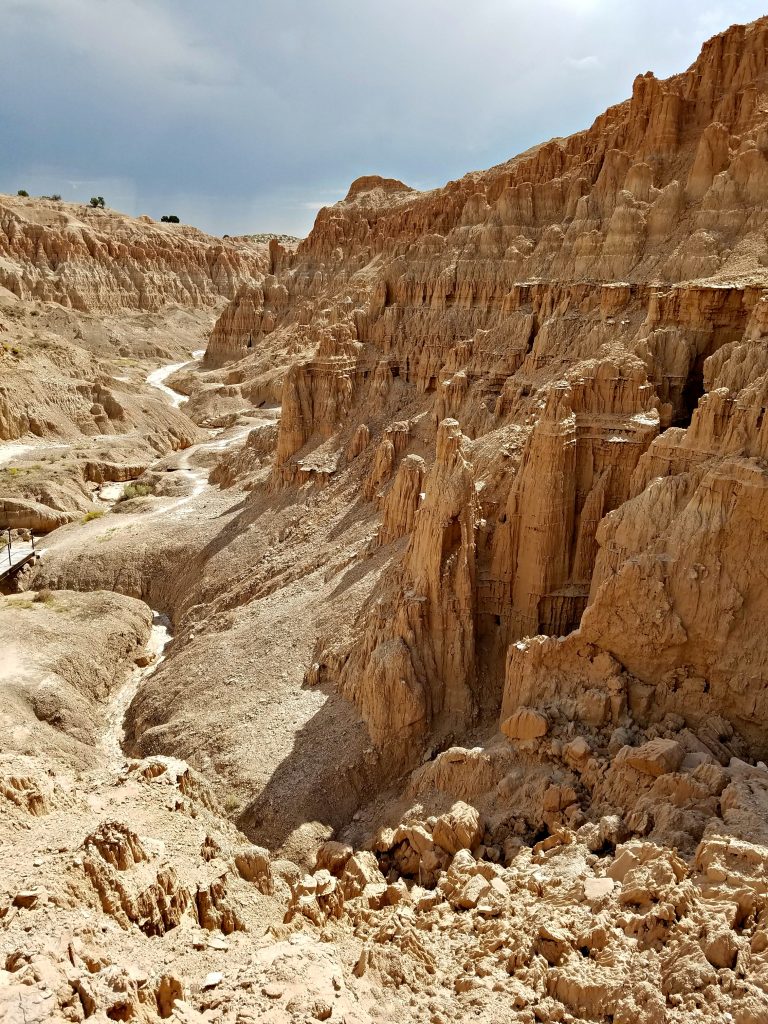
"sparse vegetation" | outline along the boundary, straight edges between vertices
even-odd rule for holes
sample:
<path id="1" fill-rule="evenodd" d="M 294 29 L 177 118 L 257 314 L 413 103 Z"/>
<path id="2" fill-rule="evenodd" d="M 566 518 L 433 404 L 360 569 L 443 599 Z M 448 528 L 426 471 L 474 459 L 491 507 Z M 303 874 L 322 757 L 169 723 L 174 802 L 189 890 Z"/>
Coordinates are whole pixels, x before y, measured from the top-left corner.
<path id="1" fill-rule="evenodd" d="M 154 494 L 154 487 L 150 484 L 137 483 L 127 485 L 118 501 L 126 501 L 135 498 L 145 497 Z"/>
<path id="2" fill-rule="evenodd" d="M 82 521 L 83 525 L 95 519 L 103 517 L 105 513 L 104 510 L 99 509 L 95 509 L 90 511 L 83 517 Z"/>
<path id="3" fill-rule="evenodd" d="M 53 603 L 54 599 L 54 593 L 49 589 L 42 589 L 37 592 L 33 600 L 36 603 L 42 603 L 48 605 Z"/>
<path id="4" fill-rule="evenodd" d="M 301 240 L 296 236 L 280 233 L 263 232 L 261 233 L 247 234 L 240 236 L 244 239 L 257 242 L 268 242 L 275 239 L 282 244 L 286 243 L 290 244 Z"/>
<path id="5" fill-rule="evenodd" d="M 175 215 L 163 215 L 161 218 L 161 222 L 172 223 L 180 223 L 179 217 Z"/>
<path id="6" fill-rule="evenodd" d="M 61 194 L 56 193 L 49 195 L 43 195 L 39 197 L 44 200 L 61 201 L 62 197 Z"/>
<path id="7" fill-rule="evenodd" d="M 240 805 L 240 802 L 236 796 L 230 793 L 225 798 L 223 802 L 224 810 L 228 813 L 232 813 L 238 809 Z"/>

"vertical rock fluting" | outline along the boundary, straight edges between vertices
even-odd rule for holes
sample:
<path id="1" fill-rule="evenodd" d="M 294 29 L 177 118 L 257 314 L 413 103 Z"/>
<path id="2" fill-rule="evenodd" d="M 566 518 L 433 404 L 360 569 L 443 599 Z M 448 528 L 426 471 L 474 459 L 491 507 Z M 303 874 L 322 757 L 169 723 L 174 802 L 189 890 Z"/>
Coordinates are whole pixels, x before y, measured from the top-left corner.
<path id="1" fill-rule="evenodd" d="M 590 375 L 585 374 L 549 392 L 547 403 L 532 433 L 507 503 L 504 523 L 497 528 L 490 577 L 504 584 L 504 592 L 497 591 L 496 614 L 509 618 L 509 640 L 537 633 L 565 633 L 577 625 L 588 595 L 596 548 L 595 533 L 601 517 L 629 497 L 631 477 L 640 458 L 658 432 L 657 400 L 641 366 L 629 361 L 621 367 L 609 360 L 589 367 Z"/>
<path id="2" fill-rule="evenodd" d="M 156 310 L 171 302 L 187 306 L 213 306 L 223 298 L 232 299 L 240 286 L 265 272 L 268 262 L 267 247 L 246 241 L 215 238 L 193 228 L 155 223 L 148 217 L 133 219 L 112 211 L 96 210 L 68 203 L 4 197 L 0 201 L 0 284 L 21 298 L 54 302 L 81 311 Z"/>
<path id="3" fill-rule="evenodd" d="M 274 329 L 280 315 L 288 306 L 288 292 L 284 285 L 280 284 L 273 275 L 266 275 L 260 283 L 247 283 L 242 285 L 215 325 L 207 347 L 204 362 L 206 366 L 214 367 L 246 356 L 258 345 L 262 338 Z"/>
<path id="4" fill-rule="evenodd" d="M 413 513 L 414 485 L 422 482 L 422 462 L 411 456 L 405 459 L 386 500 L 388 508 L 399 511 L 396 528 L 392 516 L 384 520 L 398 534 L 412 515 L 414 524 L 409 545 L 388 593 L 375 601 L 360 624 L 360 637 L 346 657 L 338 675 L 342 691 L 359 705 L 374 742 L 400 764 L 413 763 L 428 734 L 448 735 L 471 720 L 475 707 L 476 530 L 479 511 L 472 472 L 465 454 L 465 440 L 456 421 L 446 420 L 438 427 L 436 459 L 424 482 L 424 499 Z"/>
<path id="5" fill-rule="evenodd" d="M 498 699 L 506 646 L 536 634 L 562 635 L 582 625 L 599 651 L 595 624 L 603 614 L 623 624 L 606 651 L 623 662 L 617 643 L 630 643 L 637 602 L 619 580 L 636 573 L 642 545 L 662 543 L 650 530 L 646 505 L 677 518 L 700 490 L 729 492 L 737 504 L 759 478 L 759 378 L 765 371 L 768 161 L 768 122 L 758 97 L 768 89 L 768 19 L 710 39 L 691 69 L 664 82 L 649 73 L 636 78 L 630 100 L 609 109 L 586 131 L 545 143 L 505 163 L 423 194 L 389 179 L 360 178 L 343 201 L 320 212 L 313 230 L 297 251 L 272 259 L 270 281 L 240 295 L 221 320 L 210 349 L 210 361 L 249 360 L 247 345 L 282 343 L 302 355 L 284 377 L 282 419 L 271 486 L 283 487 L 313 479 L 326 486 L 361 473 L 362 495 L 382 517 L 375 543 L 365 546 L 390 558 L 382 583 L 355 625 L 353 640 L 333 659 L 342 689 L 360 708 L 377 745 L 427 743 L 433 730 L 446 736 Z M 753 460 L 749 469 L 724 470 L 724 456 Z M 708 595 L 727 620 L 725 589 Z M 719 505 L 713 499 L 696 507 L 706 521 Z M 639 518 L 634 542 L 618 541 Z"/>
<path id="6" fill-rule="evenodd" d="M 768 443 L 764 414 L 768 399 L 768 374 L 764 373 L 736 394 L 722 387 L 704 396 L 688 429 L 670 429 L 656 439 L 641 458 L 634 473 L 630 498 L 600 521 L 596 537 L 599 547 L 588 604 L 578 631 L 557 646 L 523 644 L 511 649 L 507 669 L 504 714 L 529 701 L 574 700 L 584 678 L 584 651 L 590 651 L 590 661 L 603 659 L 593 681 L 606 688 L 619 671 L 629 672 L 645 695 L 639 715 L 647 721 L 658 721 L 670 711 L 697 727 L 711 715 L 725 715 L 753 745 L 760 757 L 768 753 L 763 725 L 768 708 L 768 685 L 763 634 L 754 627 L 766 615 L 763 552 L 768 541 L 768 475 L 764 469 Z"/>
<path id="7" fill-rule="evenodd" d="M 391 488 L 384 497 L 382 513 L 383 520 L 377 540 L 380 545 L 385 545 L 411 533 L 415 525 L 416 515 L 420 503 L 425 473 L 425 462 L 419 455 L 412 454 L 405 457 L 401 462 Z"/>

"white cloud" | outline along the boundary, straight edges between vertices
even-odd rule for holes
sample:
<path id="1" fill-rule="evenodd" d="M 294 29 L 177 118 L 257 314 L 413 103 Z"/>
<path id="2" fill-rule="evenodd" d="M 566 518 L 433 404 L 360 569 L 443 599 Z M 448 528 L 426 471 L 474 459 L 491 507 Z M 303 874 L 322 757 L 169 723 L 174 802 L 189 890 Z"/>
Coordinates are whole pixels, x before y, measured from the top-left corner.
<path id="1" fill-rule="evenodd" d="M 577 71 L 588 72 L 600 69 L 602 65 L 598 57 L 594 55 L 590 55 L 580 58 L 575 58 L 571 57 L 567 58 L 565 62 L 567 66 Z"/>
<path id="2" fill-rule="evenodd" d="M 629 97 L 635 74 L 651 69 L 662 78 L 688 67 L 707 35 L 764 13 L 764 0 L 537 0 L 392 0 L 386 5 L 343 0 L 0 0 L 3 59 L 0 63 L 0 93 L 14 101 L 0 105 L 0 189 L 104 195 L 110 203 L 157 215 L 173 211 L 186 222 L 229 233 L 251 230 L 306 231 L 317 210 L 345 195 L 352 179 L 372 172 L 427 188 L 504 160 L 542 140 L 582 129 L 607 107 Z"/>
<path id="3" fill-rule="evenodd" d="M 604 0 L 555 0 L 555 5 L 568 11 L 577 14 L 592 14 L 601 7 L 606 5 Z"/>

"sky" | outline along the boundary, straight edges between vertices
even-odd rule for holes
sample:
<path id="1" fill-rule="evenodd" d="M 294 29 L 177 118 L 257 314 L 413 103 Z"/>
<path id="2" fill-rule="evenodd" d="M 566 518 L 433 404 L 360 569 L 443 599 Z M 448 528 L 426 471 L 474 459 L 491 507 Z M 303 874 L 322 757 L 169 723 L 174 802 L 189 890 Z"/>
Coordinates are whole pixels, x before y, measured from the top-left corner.
<path id="1" fill-rule="evenodd" d="M 505 160 L 536 143 L 585 128 L 608 106 L 629 97 L 635 75 L 649 70 L 664 78 L 690 66 L 707 37 L 768 12 L 766 2 L 685 0 L 359 0 L 0 0 L 0 192 L 58 193 L 74 202 L 103 194 L 109 206 L 130 214 L 173 215 L 215 234 L 271 231 L 306 235 L 319 208 L 337 202 L 361 173 L 396 177 L 417 188 L 430 188 Z"/>

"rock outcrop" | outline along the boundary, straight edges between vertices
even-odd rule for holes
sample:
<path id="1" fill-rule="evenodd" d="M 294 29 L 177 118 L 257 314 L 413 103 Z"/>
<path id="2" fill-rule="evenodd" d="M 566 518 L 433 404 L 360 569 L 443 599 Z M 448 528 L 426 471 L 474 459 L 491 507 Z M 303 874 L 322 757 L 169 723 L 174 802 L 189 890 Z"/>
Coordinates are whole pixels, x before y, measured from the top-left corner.
<path id="1" fill-rule="evenodd" d="M 156 223 L 149 218 L 132 219 L 116 212 L 49 200 L 3 197 L 0 203 L 0 284 L 23 300 L 35 299 L 59 304 L 79 311 L 156 310 L 171 302 L 187 306 L 212 306 L 221 298 L 232 299 L 241 287 L 268 268 L 267 247 L 246 240 L 216 239 L 190 227 Z"/>
<path id="2" fill-rule="evenodd" d="M 377 502 L 382 520 L 374 549 L 407 539 L 392 559 L 385 585 L 359 617 L 351 641 L 328 648 L 322 659 L 363 714 L 375 746 L 415 758 L 432 738 L 450 735 L 503 701 L 508 719 L 514 708 L 516 653 L 504 677 L 507 646 L 537 634 L 578 636 L 649 686 L 677 671 L 707 682 L 707 708 L 736 715 L 747 730 L 764 688 L 755 642 L 737 633 L 751 621 L 753 563 L 736 568 L 739 531 L 723 510 L 761 522 L 762 467 L 763 268 L 768 125 L 756 97 L 768 80 L 765 20 L 711 39 L 691 69 L 662 83 L 649 73 L 636 79 L 631 99 L 612 108 L 583 133 L 546 143 L 500 166 L 423 194 L 392 181 L 361 178 L 342 202 L 319 213 L 314 229 L 294 254 L 274 244 L 265 285 L 242 292 L 219 321 L 206 358 L 236 360 L 246 376 L 259 366 L 259 351 L 278 342 L 303 354 L 284 376 L 281 422 L 272 476 L 275 488 L 311 481 L 327 486 L 362 463 L 365 499 Z M 725 696 L 716 674 L 732 677 L 737 664 L 745 699 Z M 664 698 L 657 711 L 683 711 L 681 699 Z M 685 537 L 686 555 L 677 568 L 675 550 Z M 732 544 L 734 569 L 721 567 Z"/>

